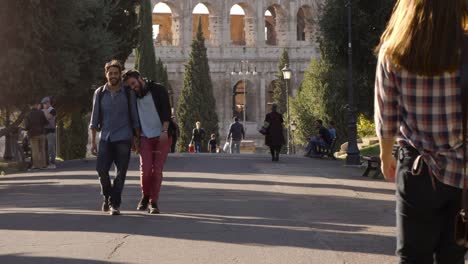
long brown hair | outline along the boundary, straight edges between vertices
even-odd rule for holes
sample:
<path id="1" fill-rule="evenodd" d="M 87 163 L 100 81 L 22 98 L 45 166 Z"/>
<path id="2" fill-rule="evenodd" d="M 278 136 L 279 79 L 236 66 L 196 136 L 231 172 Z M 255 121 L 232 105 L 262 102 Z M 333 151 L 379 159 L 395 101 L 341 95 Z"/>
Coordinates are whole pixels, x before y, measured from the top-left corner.
<path id="1" fill-rule="evenodd" d="M 468 16 L 468 0 L 398 0 L 394 8 L 393 13 L 385 31 L 381 37 L 380 43 L 376 50 L 378 53 L 383 47 L 390 61 L 412 73 L 429 76 L 439 75 L 445 72 L 453 72 L 460 68 L 460 53 L 462 42 L 462 35 L 467 28 Z"/>

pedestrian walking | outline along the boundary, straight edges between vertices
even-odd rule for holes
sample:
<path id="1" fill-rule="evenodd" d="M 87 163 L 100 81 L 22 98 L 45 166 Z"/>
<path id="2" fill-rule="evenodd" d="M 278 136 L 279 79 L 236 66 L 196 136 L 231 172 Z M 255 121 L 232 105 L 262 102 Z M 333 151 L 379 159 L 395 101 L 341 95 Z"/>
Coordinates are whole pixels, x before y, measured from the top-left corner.
<path id="1" fill-rule="evenodd" d="M 217 153 L 217 145 L 216 134 L 212 133 L 214 134 L 211 134 L 211 136 L 210 140 L 208 144 L 208 149 L 210 153 Z"/>
<path id="2" fill-rule="evenodd" d="M 31 146 L 32 161 L 32 165 L 31 169 L 45 169 L 47 165 L 45 152 L 46 148 L 46 141 L 45 128 L 48 123 L 48 121 L 42 110 L 42 104 L 35 104 L 30 111 L 25 119 L 25 130 L 27 131 Z"/>
<path id="3" fill-rule="evenodd" d="M 202 145 L 202 141 L 204 140 L 205 136 L 205 130 L 201 127 L 201 123 L 202 122 L 198 121 L 196 123 L 196 128 L 193 129 L 192 134 L 192 140 L 191 140 L 194 145 L 195 149 L 195 153 L 199 153 L 203 150 L 201 149 Z"/>
<path id="4" fill-rule="evenodd" d="M 282 147 L 285 143 L 284 130 L 284 122 L 282 114 L 277 112 L 278 107 L 277 104 L 272 104 L 272 112 L 268 113 L 265 118 L 265 122 L 264 126 L 266 130 L 265 141 L 265 145 L 269 146 L 272 157 L 272 161 L 279 161 L 279 155 L 281 151 Z"/>
<path id="5" fill-rule="evenodd" d="M 52 106 L 50 97 L 46 97 L 42 99 L 41 103 L 43 106 L 43 111 L 48 122 L 48 123 L 45 127 L 46 138 L 47 144 L 47 152 L 48 169 L 56 169 L 56 119 L 57 113 L 54 107 Z"/>
<path id="6" fill-rule="evenodd" d="M 234 121 L 230 126 L 230 127 L 227 138 L 228 143 L 230 140 L 230 154 L 234 154 L 235 153 L 240 154 L 240 146 L 243 139 L 245 139 L 245 131 L 243 126 L 239 121 L 239 119 L 236 115 L 233 119 Z"/>
<path id="7" fill-rule="evenodd" d="M 467 87 L 462 88 L 461 80 L 468 77 L 461 75 L 461 54 L 468 52 L 467 41 L 462 45 L 464 30 L 468 29 L 468 6 L 465 0 L 442 1 L 438 0 L 417 1 L 413 0 L 398 0 L 387 28 L 383 34 L 377 50 L 379 55 L 376 73 L 375 94 L 375 121 L 381 149 L 382 172 L 388 181 L 396 181 L 397 197 L 397 253 L 400 258 L 400 263 L 440 263 L 463 264 L 466 249 L 455 243 L 454 232 L 455 218 L 460 208 L 462 189 L 467 179 L 463 172 L 464 162 L 464 136 L 462 105 L 466 106 L 468 102 L 462 102 L 462 89 L 466 91 Z M 396 139 L 400 147 L 397 160 L 391 154 Z"/>
<path id="8" fill-rule="evenodd" d="M 144 211 L 148 210 L 149 214 L 160 214 L 158 204 L 163 177 L 163 169 L 169 152 L 171 147 L 171 143 L 175 128 L 172 124 L 171 119 L 171 107 L 167 88 L 152 81 L 143 79 L 139 72 L 135 70 L 129 70 L 123 76 L 123 81 L 136 93 L 138 114 L 141 130 L 141 134 L 135 145 L 140 155 L 140 169 L 142 196 L 136 210 Z"/>
<path id="9" fill-rule="evenodd" d="M 94 94 L 90 128 L 91 134 L 92 153 L 97 155 L 97 162 L 96 169 L 100 180 L 101 190 L 104 200 L 102 208 L 103 212 L 110 212 L 111 215 L 120 215 L 121 198 L 129 163 L 133 137 L 139 138 L 140 130 L 138 118 L 135 93 L 129 88 L 125 88 L 121 80 L 122 67 L 118 61 L 111 61 L 105 65 L 105 74 L 108 82 L 103 86 L 97 89 Z M 109 172 L 112 164 L 115 164 L 116 170 L 116 176 L 112 184 L 110 179 Z M 96 138 L 97 130 L 100 134 L 99 148 L 97 147 Z"/>

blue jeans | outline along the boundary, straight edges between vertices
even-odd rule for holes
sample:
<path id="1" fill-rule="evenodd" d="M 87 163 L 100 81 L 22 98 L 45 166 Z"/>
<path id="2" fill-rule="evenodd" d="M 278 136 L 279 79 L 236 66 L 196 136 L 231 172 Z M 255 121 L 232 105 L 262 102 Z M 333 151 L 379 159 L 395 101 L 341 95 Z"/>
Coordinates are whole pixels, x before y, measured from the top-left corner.
<path id="1" fill-rule="evenodd" d="M 231 138 L 230 147 L 230 154 L 236 154 L 234 153 L 240 154 L 240 149 L 241 141 L 233 140 Z"/>
<path id="2" fill-rule="evenodd" d="M 456 245 L 454 237 L 454 231 L 455 217 L 459 210 L 461 198 L 461 189 L 446 185 L 431 176 L 426 164 L 421 163 L 423 167 L 420 175 L 413 175 L 412 170 L 413 163 L 415 159 L 419 154 L 414 148 L 404 148 L 399 151 L 396 180 L 397 186 L 397 253 L 400 257 L 400 264 L 431 264 L 435 263 L 460 264 L 464 263 L 465 248 Z M 433 187 L 433 179 L 435 187 Z"/>
<path id="3" fill-rule="evenodd" d="M 194 144 L 195 148 L 195 153 L 201 153 L 201 142 L 196 142 L 195 140 Z"/>
<path id="4" fill-rule="evenodd" d="M 319 154 L 317 150 L 319 146 L 326 146 L 327 144 L 324 140 L 320 138 L 315 137 L 311 139 L 309 143 L 308 150 L 307 154 L 311 154 L 313 152 L 315 154 Z"/>
<path id="5" fill-rule="evenodd" d="M 101 193 L 105 198 L 109 197 L 110 204 L 116 207 L 120 207 L 121 201 L 121 195 L 123 190 L 127 172 L 130 158 L 131 145 L 131 141 L 125 141 L 109 142 L 102 139 L 99 144 L 96 169 L 100 180 L 101 188 Z M 116 176 L 112 185 L 110 179 L 109 170 L 114 162 L 116 169 Z"/>

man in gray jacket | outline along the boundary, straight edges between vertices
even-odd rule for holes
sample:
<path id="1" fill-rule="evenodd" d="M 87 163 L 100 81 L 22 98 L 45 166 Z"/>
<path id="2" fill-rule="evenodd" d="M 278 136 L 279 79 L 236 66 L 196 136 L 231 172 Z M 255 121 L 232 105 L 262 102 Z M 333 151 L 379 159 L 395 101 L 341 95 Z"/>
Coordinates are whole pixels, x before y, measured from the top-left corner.
<path id="1" fill-rule="evenodd" d="M 236 116 L 235 115 L 234 120 L 234 121 L 230 126 L 229 132 L 227 137 L 227 141 L 231 140 L 230 141 L 230 153 L 233 154 L 235 153 L 240 154 L 240 149 L 241 141 L 246 138 L 245 137 L 245 131 L 243 126 L 239 121 L 238 117 Z"/>

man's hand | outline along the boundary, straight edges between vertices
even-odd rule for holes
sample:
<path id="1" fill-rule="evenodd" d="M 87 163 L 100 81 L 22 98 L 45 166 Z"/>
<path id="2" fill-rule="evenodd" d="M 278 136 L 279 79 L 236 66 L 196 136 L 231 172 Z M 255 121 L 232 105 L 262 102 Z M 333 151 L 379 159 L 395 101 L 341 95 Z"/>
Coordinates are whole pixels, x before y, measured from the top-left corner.
<path id="1" fill-rule="evenodd" d="M 396 168 L 396 161 L 392 154 L 393 146 L 395 139 L 393 138 L 379 138 L 380 148 L 381 169 L 385 179 L 390 182 L 395 182 Z"/>
<path id="2" fill-rule="evenodd" d="M 165 143 L 166 143 L 170 140 L 169 139 L 167 131 L 166 132 L 162 132 L 160 136 L 160 142 Z"/>
<path id="3" fill-rule="evenodd" d="M 389 182 L 395 182 L 396 171 L 396 167 L 397 163 L 395 159 L 392 155 L 384 155 L 386 156 L 381 156 L 381 169 L 385 179 Z"/>
<path id="4" fill-rule="evenodd" d="M 91 146 L 91 154 L 96 156 L 97 154 L 97 145 L 95 141 L 92 141 Z"/>
<path id="5" fill-rule="evenodd" d="M 140 146 L 141 142 L 139 137 L 134 137 L 132 148 L 132 152 L 133 150 L 136 154 L 140 154 L 141 147 Z"/>

